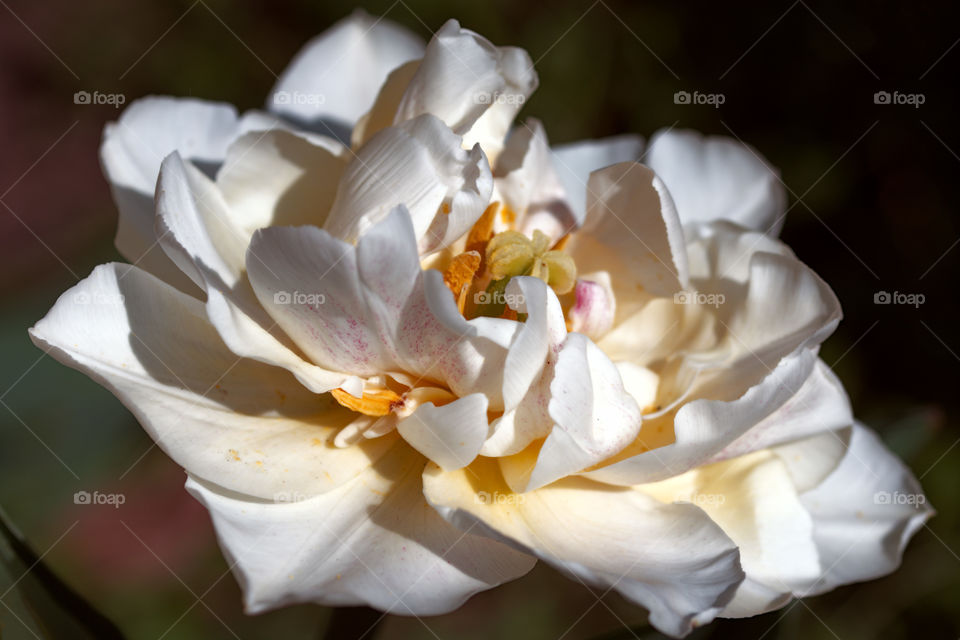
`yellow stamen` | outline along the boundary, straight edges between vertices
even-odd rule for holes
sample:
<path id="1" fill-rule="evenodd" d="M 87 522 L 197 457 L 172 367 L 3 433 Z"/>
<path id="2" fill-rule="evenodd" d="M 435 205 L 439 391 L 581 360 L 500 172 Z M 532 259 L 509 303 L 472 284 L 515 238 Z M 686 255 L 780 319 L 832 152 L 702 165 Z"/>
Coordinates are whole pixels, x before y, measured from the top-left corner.
<path id="1" fill-rule="evenodd" d="M 493 226 L 497 210 L 500 206 L 499 202 L 493 202 L 487 208 L 471 229 L 468 234 L 465 247 L 466 251 L 477 251 L 481 257 L 485 256 L 486 245 L 493 236 Z"/>
<path id="2" fill-rule="evenodd" d="M 469 287 L 467 286 L 473 279 L 481 264 L 481 255 L 476 251 L 469 251 L 455 256 L 443 274 L 443 282 L 453 293 L 461 313 L 463 312 Z"/>
<path id="3" fill-rule="evenodd" d="M 494 280 L 501 280 L 521 275 L 529 275 L 543 280 L 559 294 L 569 293 L 575 285 L 577 269 L 572 257 L 558 250 L 549 250 L 550 238 L 540 230 L 535 230 L 531 239 L 513 229 L 496 234 L 486 245 L 486 266 Z"/>
<path id="4" fill-rule="evenodd" d="M 343 406 L 356 412 L 370 416 L 386 416 L 394 409 L 402 406 L 404 402 L 401 396 L 388 389 L 384 389 L 372 392 L 363 392 L 362 397 L 358 398 L 341 389 L 337 388 L 330 392 L 336 401 Z"/>

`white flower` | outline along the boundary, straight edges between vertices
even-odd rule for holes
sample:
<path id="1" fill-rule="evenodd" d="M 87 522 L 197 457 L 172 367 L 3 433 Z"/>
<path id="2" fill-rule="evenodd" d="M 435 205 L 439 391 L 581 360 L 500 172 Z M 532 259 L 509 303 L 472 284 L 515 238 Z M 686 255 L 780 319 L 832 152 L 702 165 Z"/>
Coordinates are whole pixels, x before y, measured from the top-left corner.
<path id="1" fill-rule="evenodd" d="M 355 14 L 309 44 L 277 84 L 265 112 L 237 116 L 232 107 L 154 97 L 133 104 L 106 132 L 101 154 L 121 215 L 116 244 L 133 265 L 102 265 L 61 299 L 30 332 L 37 345 L 113 390 L 163 449 L 189 472 L 187 489 L 207 506 L 252 613 L 294 602 L 371 606 L 405 615 L 451 612 L 472 594 L 525 574 L 539 558 L 588 583 L 610 587 L 650 610 L 653 625 L 678 637 L 718 616 L 750 616 L 838 585 L 893 571 L 908 539 L 931 513 L 915 480 L 867 428 L 854 423 L 844 390 L 816 351 L 840 320 L 839 305 L 828 287 L 775 238 L 785 207 L 778 177 L 753 150 L 730 141 L 671 131 L 656 134 L 641 165 L 642 140 L 629 136 L 551 149 L 539 122 L 509 127 L 538 81 L 526 52 L 492 44 L 449 21 L 426 46 L 394 24 Z"/>

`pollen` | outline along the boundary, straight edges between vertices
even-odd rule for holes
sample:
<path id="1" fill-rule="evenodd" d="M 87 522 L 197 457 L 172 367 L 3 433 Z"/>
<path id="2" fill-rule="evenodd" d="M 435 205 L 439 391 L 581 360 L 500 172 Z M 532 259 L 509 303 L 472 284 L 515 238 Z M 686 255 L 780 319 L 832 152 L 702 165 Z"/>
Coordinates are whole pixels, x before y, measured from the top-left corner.
<path id="1" fill-rule="evenodd" d="M 371 392 L 363 392 L 362 397 L 358 398 L 341 389 L 337 388 L 330 392 L 334 399 L 343 406 L 354 411 L 365 415 L 378 417 L 388 415 L 395 409 L 402 407 L 404 403 L 403 398 L 395 392 L 388 389 L 383 389 Z"/>

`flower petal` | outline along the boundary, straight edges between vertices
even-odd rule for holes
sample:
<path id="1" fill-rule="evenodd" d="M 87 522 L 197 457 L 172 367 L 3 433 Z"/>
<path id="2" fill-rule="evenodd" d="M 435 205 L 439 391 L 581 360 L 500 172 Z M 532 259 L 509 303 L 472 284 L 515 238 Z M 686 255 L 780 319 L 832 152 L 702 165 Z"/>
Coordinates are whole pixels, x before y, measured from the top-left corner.
<path id="1" fill-rule="evenodd" d="M 267 504 L 244 499 L 190 477 L 186 488 L 210 510 L 221 546 L 243 588 L 247 612 L 256 613 L 297 602 L 310 602 L 331 606 L 367 605 L 401 615 L 436 615 L 454 610 L 475 593 L 522 576 L 534 566 L 536 560 L 488 538 L 459 531 L 440 518 L 424 501 L 420 475 L 425 459 L 400 441 L 362 475 L 319 497 L 286 504 Z"/>
<path id="2" fill-rule="evenodd" d="M 274 227 L 257 231 L 251 243 L 247 270 L 258 299 L 273 319 L 315 363 L 332 370 L 364 376 L 400 371 L 426 381 L 443 382 L 459 396 L 481 391 L 462 384 L 475 381 L 480 372 L 489 369 L 484 360 L 491 351 L 507 351 L 489 338 L 497 333 L 482 334 L 469 324 L 461 333 L 450 327 L 445 318 L 457 310 L 452 295 L 439 278 L 425 278 L 419 263 L 411 220 L 403 207 L 399 207 L 384 220 L 367 232 L 354 247 L 315 227 Z"/>
<path id="3" fill-rule="evenodd" d="M 567 336 L 557 359 L 550 385 L 549 415 L 555 423 L 545 440 L 523 491 L 534 490 L 561 478 L 592 466 L 614 455 L 635 439 L 641 424 L 640 409 L 633 397 L 625 391 L 618 369 L 596 345 L 582 334 L 572 333 Z"/>
<path id="4" fill-rule="evenodd" d="M 588 185 L 587 217 L 583 227 L 568 244 L 568 252 L 574 257 L 580 270 L 585 272 L 607 270 L 616 274 L 615 279 L 643 287 L 654 295 L 667 296 L 686 288 L 688 283 L 687 258 L 683 233 L 670 196 L 663 184 L 651 170 L 638 163 L 627 163 L 614 165 L 591 173 Z"/>
<path id="5" fill-rule="evenodd" d="M 539 83 L 531 60 L 524 50 L 513 47 L 496 47 L 477 33 L 461 28 L 457 20 L 448 20 L 432 38 L 421 62 L 398 106 L 395 119 L 397 123 L 425 114 L 434 114 L 442 120 L 457 134 L 463 136 L 465 145 L 479 143 L 492 162 L 496 157 L 516 114 Z"/>
<path id="6" fill-rule="evenodd" d="M 537 119 L 530 119 L 522 125 L 515 127 L 508 139 L 503 153 L 498 157 L 494 172 L 496 194 L 493 198 L 500 201 L 519 216 L 515 227 L 526 235 L 531 237 L 535 230 L 540 230 L 555 242 L 581 225 L 582 217 L 578 219 L 568 205 L 566 193 L 557 173 L 543 126 Z"/>
<path id="7" fill-rule="evenodd" d="M 110 264 L 97 267 L 89 277 L 61 296 L 56 305 L 29 333 L 36 344 L 62 363 L 85 373 L 111 391 L 130 409 L 147 432 L 172 459 L 192 473 L 233 490 L 268 499 L 278 493 L 293 492 L 308 496 L 323 493 L 357 475 L 382 453 L 385 444 L 374 440 L 349 450 L 337 450 L 326 444 L 353 416 L 329 398 L 310 393 L 283 370 L 238 357 L 228 350 L 207 320 L 203 304 L 132 265 Z"/>
<path id="8" fill-rule="evenodd" d="M 534 440 L 545 437 L 552 427 L 553 421 L 547 410 L 550 397 L 550 385 L 556 360 L 566 334 L 562 308 L 556 295 L 541 279 L 525 276 L 512 278 L 505 291 L 507 304 L 514 310 L 529 315 L 524 323 L 509 322 L 518 328 L 508 345 L 500 369 L 503 414 L 492 422 L 490 434 L 481 451 L 482 455 L 496 457 L 512 455 L 524 449 Z"/>
<path id="9" fill-rule="evenodd" d="M 469 151 L 461 148 L 461 139 L 433 115 L 425 115 L 381 131 L 359 150 L 344 172 L 335 202 L 323 227 L 333 235 L 352 243 L 402 203 L 411 214 L 421 253 L 428 253 L 445 247 L 467 232 L 488 205 L 492 187 L 492 177 L 486 159 L 478 146 Z"/>
<path id="10" fill-rule="evenodd" d="M 467 469 L 449 473 L 429 464 L 424 474 L 424 492 L 430 504 L 447 520 L 463 530 L 481 532 L 541 558 L 584 583 L 616 589 L 627 598 L 650 609 L 650 622 L 663 632 L 676 636 L 686 635 L 693 627 L 710 621 L 729 600 L 742 577 L 736 546 L 699 508 L 688 504 L 663 504 L 636 489 L 606 487 L 582 478 L 570 478 L 526 494 L 512 494 L 502 479 L 496 460 L 480 458 Z"/>
<path id="11" fill-rule="evenodd" d="M 228 207 L 215 183 L 190 162 L 184 162 L 178 152 L 172 152 L 162 163 L 157 184 L 157 237 L 170 258 L 204 291 L 207 287 L 207 279 L 215 278 L 227 288 L 231 288 L 237 284 L 244 269 L 244 259 L 249 237 L 233 220 Z"/>
<path id="12" fill-rule="evenodd" d="M 786 203 L 786 194 L 777 170 L 770 166 L 753 148 L 726 137 L 703 136 L 695 131 L 670 129 L 656 133 L 652 138 L 646 156 L 646 163 L 662 178 L 673 196 L 681 221 L 685 224 L 689 222 L 724 219 L 776 236 L 782 226 Z"/>
<path id="13" fill-rule="evenodd" d="M 813 523 L 795 488 L 790 474 L 781 460 L 769 451 L 760 451 L 745 456 L 706 466 L 661 482 L 642 485 L 642 490 L 665 502 L 687 502 L 698 505 L 738 545 L 742 565 L 748 580 L 741 588 L 747 591 L 738 603 L 734 597 L 733 608 L 723 614 L 729 616 L 734 609 L 746 609 L 744 599 L 750 599 L 757 585 L 780 594 L 802 590 L 815 582 L 821 571 L 817 550 L 813 540 Z M 775 596 L 759 600 L 762 607 L 782 598 Z M 762 611 L 746 612 L 754 616 Z"/>
<path id="14" fill-rule="evenodd" d="M 401 421 L 398 426 L 399 433 L 408 443 L 432 461 L 446 470 L 455 470 L 470 464 L 477 456 L 488 434 L 487 399 L 480 393 L 463 397 L 442 406 L 427 403 L 419 406 L 414 413 Z"/>
<path id="15" fill-rule="evenodd" d="M 594 340 L 599 340 L 609 331 L 613 324 L 616 311 L 616 302 L 609 273 L 602 271 L 581 276 L 577 279 L 575 287 L 575 302 L 569 310 L 567 315 L 570 323 L 569 330 L 581 333 Z"/>
<path id="16" fill-rule="evenodd" d="M 323 133 L 345 131 L 345 140 L 349 142 L 349 128 L 369 108 L 390 71 L 408 61 L 420 57 L 424 49 L 423 41 L 404 27 L 384 18 L 374 18 L 362 11 L 355 11 L 306 44 L 283 73 L 273 88 L 267 102 L 268 110 Z"/>
<path id="17" fill-rule="evenodd" d="M 106 125 L 100 150 L 101 161 L 120 213 L 116 241 L 117 248 L 125 258 L 187 292 L 195 293 L 195 289 L 178 269 L 172 264 L 158 244 L 154 228 L 154 193 L 162 160 L 174 151 L 198 162 L 214 166 L 221 162 L 231 141 L 238 136 L 243 127 L 235 109 L 229 104 L 162 97 L 147 97 L 133 102 L 123 112 L 118 121 Z"/>
<path id="18" fill-rule="evenodd" d="M 269 226 L 289 226 L 303 224 L 322 225 L 333 203 L 340 177 L 347 163 L 346 156 L 347 150 L 334 140 L 315 137 L 311 139 L 284 130 L 244 133 L 229 146 L 225 160 L 216 177 L 216 182 L 230 211 L 231 218 L 249 237 L 257 229 Z"/>
<path id="19" fill-rule="evenodd" d="M 837 431 L 853 424 L 853 416 L 848 396 L 836 376 L 823 361 L 818 359 L 811 373 L 796 393 L 775 411 L 713 457 L 714 461 L 735 457 L 754 451 L 802 439 L 819 433 Z M 838 436 L 832 434 L 831 439 L 841 442 Z M 821 463 L 827 456 L 819 456 Z"/>
<path id="20" fill-rule="evenodd" d="M 226 344 L 235 354 L 289 369 L 311 390 L 321 393 L 345 384 L 355 388 L 356 381 L 348 382 L 346 376 L 322 369 L 303 360 L 292 341 L 278 329 L 257 301 L 248 281 L 243 264 L 250 238 L 250 232 L 239 225 L 218 187 L 190 163 L 183 162 L 175 151 L 163 163 L 157 189 L 157 226 L 162 246 L 171 258 L 207 295 L 208 316 Z"/>
<path id="21" fill-rule="evenodd" d="M 578 220 L 582 223 L 587 213 L 587 197 L 589 176 L 593 172 L 618 163 L 639 160 L 643 151 L 644 142 L 641 137 L 634 135 L 622 135 L 602 139 L 581 141 L 553 147 L 552 153 L 555 167 L 568 198 L 568 203 Z"/>
<path id="22" fill-rule="evenodd" d="M 802 494 L 801 500 L 813 517 L 813 534 L 825 573 L 818 584 L 801 595 L 823 593 L 843 584 L 873 579 L 890 573 L 899 566 L 904 548 L 909 540 L 934 513 L 917 481 L 907 467 L 887 449 L 875 433 L 857 422 L 853 428 L 848 452 L 839 465 L 819 486 Z"/>
<path id="23" fill-rule="evenodd" d="M 587 477 L 617 485 L 634 485 L 657 481 L 683 473 L 705 463 L 781 407 L 792 397 L 810 375 L 816 362 L 816 355 L 808 350 L 800 350 L 786 358 L 758 384 L 750 388 L 741 397 L 730 401 L 699 399 L 688 402 L 659 418 L 645 421 L 635 442 L 622 451 L 607 466 L 585 473 Z M 810 409 L 811 418 L 816 415 L 817 406 Z M 672 432 L 666 430 L 665 424 L 672 428 Z"/>

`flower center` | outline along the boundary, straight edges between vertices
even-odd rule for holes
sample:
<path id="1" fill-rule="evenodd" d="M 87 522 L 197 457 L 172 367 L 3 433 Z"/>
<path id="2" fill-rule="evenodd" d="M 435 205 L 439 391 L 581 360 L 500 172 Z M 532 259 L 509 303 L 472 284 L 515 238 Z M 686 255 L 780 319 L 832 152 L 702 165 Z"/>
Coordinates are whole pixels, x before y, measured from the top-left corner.
<path id="1" fill-rule="evenodd" d="M 567 236 L 554 243 L 543 231 L 535 230 L 531 238 L 513 229 L 493 234 L 493 223 L 496 212 L 502 207 L 499 203 L 492 203 L 471 230 L 467 238 L 465 250 L 451 260 L 444 273 L 444 282 L 456 297 L 460 311 L 468 318 L 480 316 L 517 318 L 516 314 L 507 304 L 506 288 L 512 278 L 519 276 L 531 276 L 541 279 L 559 295 L 571 292 L 576 284 L 577 270 L 573 257 L 563 251 Z"/>

